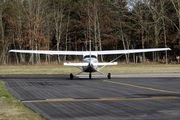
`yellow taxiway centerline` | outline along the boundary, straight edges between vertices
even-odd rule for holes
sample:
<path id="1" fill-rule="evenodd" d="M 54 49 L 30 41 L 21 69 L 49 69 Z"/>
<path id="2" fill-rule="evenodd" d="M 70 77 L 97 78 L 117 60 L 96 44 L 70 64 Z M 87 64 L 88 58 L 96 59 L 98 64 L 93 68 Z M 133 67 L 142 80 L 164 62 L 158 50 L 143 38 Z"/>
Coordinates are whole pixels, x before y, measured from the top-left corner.
<path id="1" fill-rule="evenodd" d="M 104 80 L 102 81 L 111 83 L 124 85 L 134 87 L 145 89 L 156 91 L 164 92 L 169 93 L 173 93 L 180 94 L 180 92 L 169 91 L 163 90 L 152 88 L 146 87 L 135 85 L 123 83 L 110 81 L 108 80 Z"/>
<path id="2" fill-rule="evenodd" d="M 113 98 L 106 98 L 92 99 L 80 99 L 66 98 L 52 99 L 40 100 L 36 100 L 22 101 L 24 103 L 39 102 L 48 102 L 59 101 L 63 102 L 61 101 L 110 101 L 117 100 L 115 101 L 124 100 L 144 100 L 159 99 L 180 99 L 180 97 L 172 96 L 157 96 L 159 97 L 153 96 L 155 97 L 141 98 L 127 98 L 119 97 L 115 98 L 117 97 Z"/>
<path id="3" fill-rule="evenodd" d="M 145 100 L 160 99 L 180 99 L 180 97 L 174 96 L 151 96 L 153 97 L 137 98 L 127 98 L 121 97 L 105 98 L 100 98 L 88 99 L 88 98 L 86 99 L 82 98 L 78 99 L 74 98 L 62 98 L 52 99 L 36 100 L 31 100 L 21 101 L 24 103 L 39 102 L 46 102 L 61 101 L 106 101 L 121 100 Z M 152 88 L 146 87 L 135 85 L 125 83 L 115 82 L 108 80 L 104 80 L 102 81 L 107 82 L 115 84 L 119 84 L 128 86 L 140 88 L 145 89 L 156 91 L 164 92 L 169 93 L 173 93 L 180 94 L 180 92 L 176 92 L 172 91 L 163 90 Z"/>

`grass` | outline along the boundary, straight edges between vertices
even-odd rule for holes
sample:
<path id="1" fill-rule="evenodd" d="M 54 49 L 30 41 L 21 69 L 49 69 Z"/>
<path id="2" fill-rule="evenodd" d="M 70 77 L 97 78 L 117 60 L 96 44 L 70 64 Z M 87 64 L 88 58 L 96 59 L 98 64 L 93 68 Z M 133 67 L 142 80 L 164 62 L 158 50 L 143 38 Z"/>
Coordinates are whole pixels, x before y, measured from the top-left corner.
<path id="1" fill-rule="evenodd" d="M 4 87 L 3 83 L 0 80 L 0 120 L 43 120 L 43 118 L 42 118 L 37 114 L 28 109 L 29 108 L 24 107 L 22 103 L 18 101 L 11 95 L 8 92 Z M 55 66 L 0 66 L 0 73 L 1 75 L 6 74 L 62 74 L 77 73 L 81 71 L 75 67 L 71 67 L 56 65 L 58 66 L 53 65 Z M 148 65 L 144 64 L 128 64 L 130 65 L 124 64 L 126 65 L 120 64 L 122 65 L 112 66 L 106 66 L 106 68 L 103 68 L 101 71 L 105 73 L 111 72 L 112 73 L 142 73 L 169 72 L 180 72 L 180 64 L 176 65 L 155 64 Z"/>
<path id="2" fill-rule="evenodd" d="M 57 65 L 58 66 L 0 66 L 0 74 L 62 74 L 77 73 L 81 71 L 75 67 L 73 67 Z M 169 65 L 161 64 L 155 64 L 147 65 L 133 64 L 127 65 L 126 63 L 126 65 L 108 66 L 104 67 L 106 68 L 101 69 L 102 72 L 107 73 L 109 72 L 114 73 L 147 73 L 164 72 L 180 72 L 180 64 L 174 65 L 167 64 Z"/>
<path id="3" fill-rule="evenodd" d="M 58 66 L 0 66 L 0 74 L 68 74 L 70 72 L 75 72 L 75 71 L 79 72 L 80 70 L 79 71 L 76 67 L 72 67 Z"/>
<path id="4" fill-rule="evenodd" d="M 2 82 L 0 80 L 0 120 L 45 120 L 42 118 L 37 114 L 33 112 L 27 108 L 20 102 L 13 97 L 15 96 L 10 95 L 8 91 L 5 88 Z"/>
<path id="5" fill-rule="evenodd" d="M 113 67 L 109 66 L 108 68 L 108 72 L 109 71 L 112 73 L 153 73 L 168 72 L 180 72 L 180 65 L 169 65 L 160 64 L 156 65 L 125 65 L 111 66 Z M 107 70 L 102 70 L 102 72 L 107 72 Z"/>

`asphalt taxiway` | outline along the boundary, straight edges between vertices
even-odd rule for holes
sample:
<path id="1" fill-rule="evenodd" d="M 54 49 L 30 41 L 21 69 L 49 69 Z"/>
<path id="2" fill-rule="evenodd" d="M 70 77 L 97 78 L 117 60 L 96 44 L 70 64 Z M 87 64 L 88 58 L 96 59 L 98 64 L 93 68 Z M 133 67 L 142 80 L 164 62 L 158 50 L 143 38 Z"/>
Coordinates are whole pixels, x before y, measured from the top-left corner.
<path id="1" fill-rule="evenodd" d="M 69 79 L 69 75 L 0 75 L 0 80 L 2 80 L 8 91 L 24 104 L 26 106 L 43 117 L 50 120 L 116 120 L 158 120 L 171 119 L 175 120 L 180 118 L 180 73 L 146 73 L 141 74 L 112 74 L 112 79 L 107 79 L 106 77 L 97 75 L 93 75 L 91 80 L 88 79 L 88 75 L 82 75 L 72 80 Z"/>

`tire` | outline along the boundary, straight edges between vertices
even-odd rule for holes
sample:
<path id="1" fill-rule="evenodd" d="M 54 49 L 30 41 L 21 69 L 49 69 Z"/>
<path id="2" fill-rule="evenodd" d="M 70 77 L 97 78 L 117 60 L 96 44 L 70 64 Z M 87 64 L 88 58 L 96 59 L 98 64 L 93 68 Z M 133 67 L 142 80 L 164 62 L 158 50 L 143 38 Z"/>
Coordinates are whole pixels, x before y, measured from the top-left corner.
<path id="1" fill-rule="evenodd" d="M 73 74 L 71 72 L 70 77 L 71 81 L 73 78 Z"/>
<path id="2" fill-rule="evenodd" d="M 111 79 L 111 73 L 108 73 L 108 77 L 107 75 L 108 79 Z"/>

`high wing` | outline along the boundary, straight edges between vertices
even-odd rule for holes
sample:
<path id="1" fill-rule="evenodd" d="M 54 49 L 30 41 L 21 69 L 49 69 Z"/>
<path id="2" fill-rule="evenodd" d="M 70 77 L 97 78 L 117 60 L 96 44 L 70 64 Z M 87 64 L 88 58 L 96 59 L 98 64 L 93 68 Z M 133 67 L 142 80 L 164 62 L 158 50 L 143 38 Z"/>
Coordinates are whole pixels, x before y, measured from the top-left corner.
<path id="1" fill-rule="evenodd" d="M 83 55 L 83 51 L 56 51 L 42 50 L 10 50 L 9 52 L 25 53 L 29 53 L 42 54 L 58 55 Z"/>
<path id="2" fill-rule="evenodd" d="M 97 54 L 100 55 L 116 54 L 124 54 L 135 53 L 148 52 L 159 51 L 172 50 L 169 48 L 152 48 L 150 49 L 137 49 L 123 50 L 111 50 L 101 51 L 97 51 Z M 96 51 L 92 51 L 92 55 L 93 53 L 94 52 Z"/>
<path id="3" fill-rule="evenodd" d="M 148 52 L 159 51 L 172 50 L 169 48 L 152 48 L 150 49 L 139 49 L 123 50 L 111 50 L 95 51 L 91 51 L 91 54 L 102 55 L 117 54 L 124 54 L 133 53 Z M 56 51 L 40 50 L 10 50 L 9 52 L 27 53 L 45 54 L 56 55 L 82 55 L 89 54 L 89 51 Z"/>

